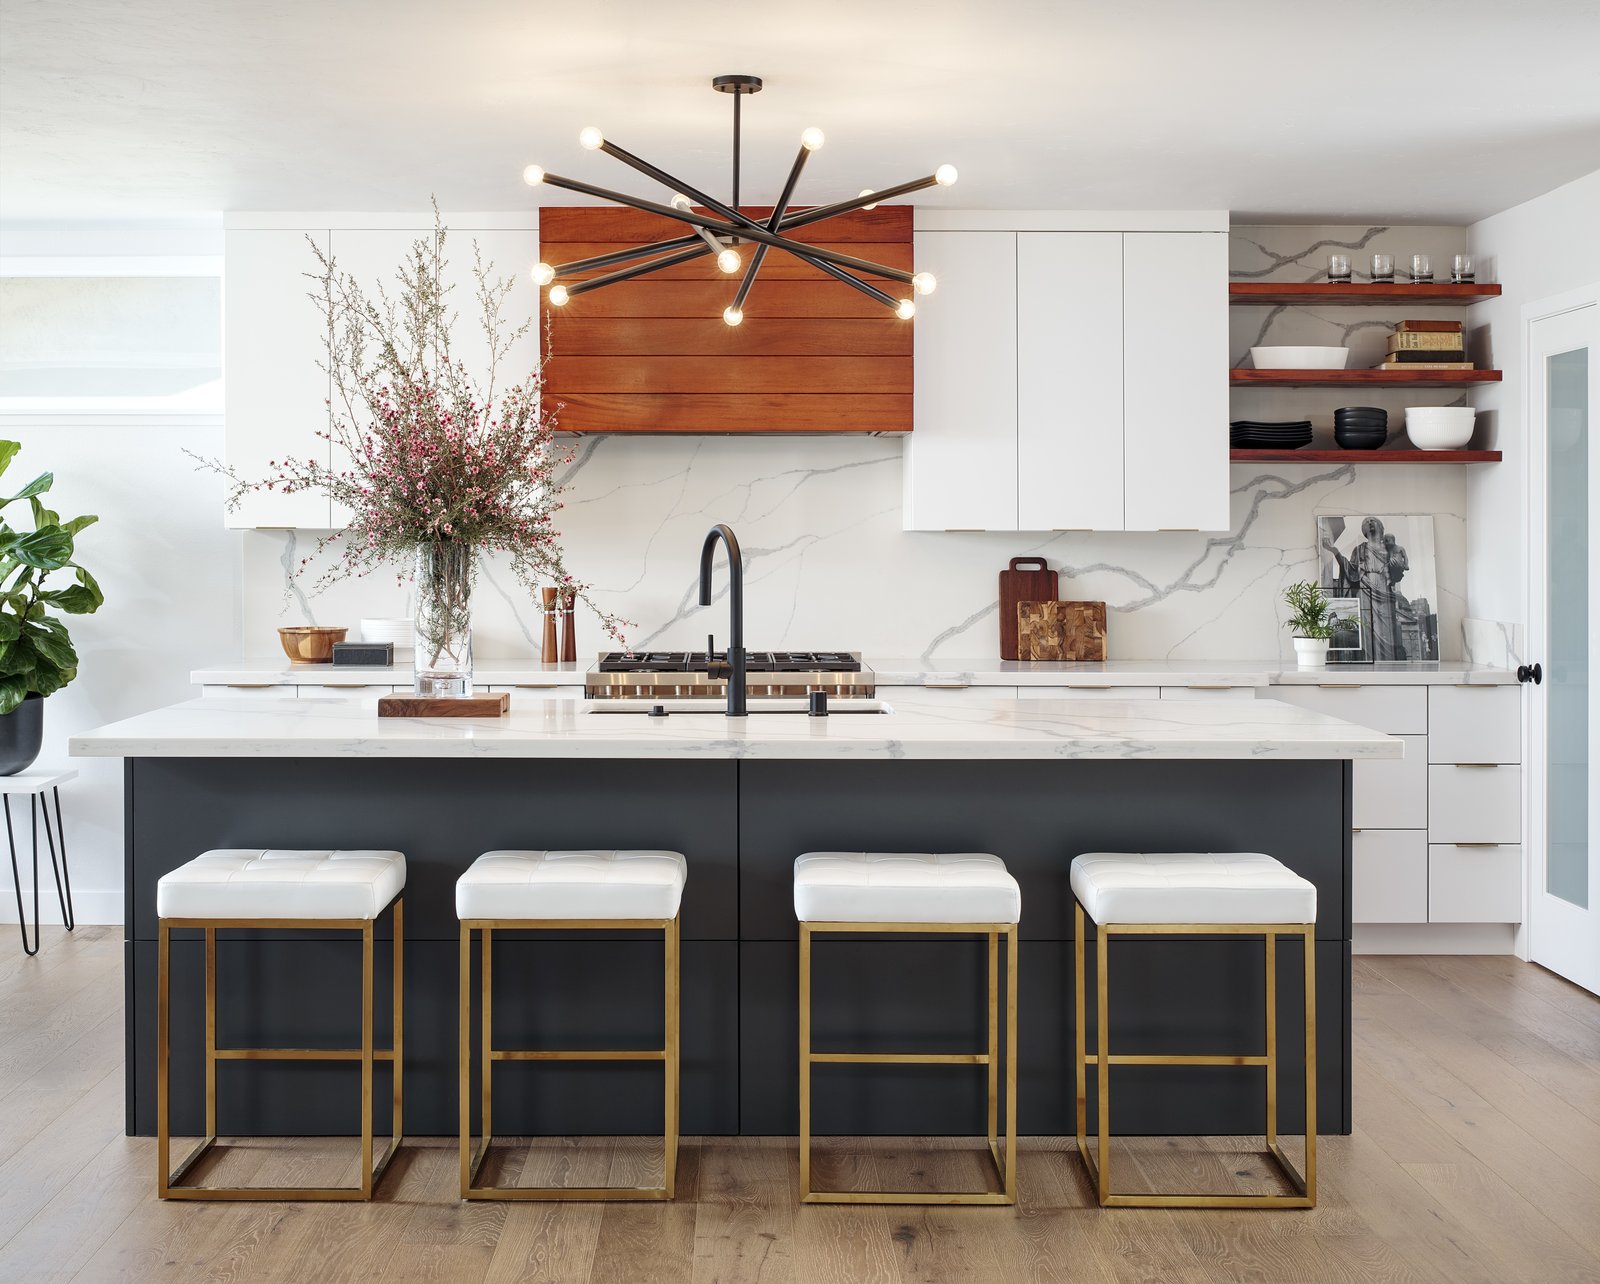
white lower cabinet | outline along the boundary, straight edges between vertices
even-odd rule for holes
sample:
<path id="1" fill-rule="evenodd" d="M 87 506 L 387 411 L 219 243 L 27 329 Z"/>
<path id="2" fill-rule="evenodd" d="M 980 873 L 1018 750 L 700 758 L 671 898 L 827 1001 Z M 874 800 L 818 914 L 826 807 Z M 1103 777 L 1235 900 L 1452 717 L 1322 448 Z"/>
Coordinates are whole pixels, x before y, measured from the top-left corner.
<path id="1" fill-rule="evenodd" d="M 1162 686 L 1159 690 L 1161 700 L 1235 701 L 1256 699 L 1259 689 L 1253 685 L 1191 684 L 1180 686 Z"/>
<path id="2" fill-rule="evenodd" d="M 1431 844 L 1428 849 L 1428 920 L 1434 922 L 1464 923 L 1521 921 L 1522 892 L 1522 848 L 1515 844 Z"/>
<path id="3" fill-rule="evenodd" d="M 1426 830 L 1429 818 L 1427 740 L 1426 736 L 1404 736 L 1405 756 L 1402 760 L 1354 761 L 1353 766 L 1353 825 L 1359 829 Z"/>
<path id="4" fill-rule="evenodd" d="M 1362 829 L 1352 835 L 1352 919 L 1359 923 L 1424 923 L 1429 921 L 1429 849 L 1425 830 Z"/>
<path id="5" fill-rule="evenodd" d="M 270 699 L 292 699 L 297 697 L 297 687 L 292 684 L 205 684 L 200 687 L 201 698 Z"/>
<path id="6" fill-rule="evenodd" d="M 1522 694 L 1520 686 L 1442 686 L 1429 689 L 1429 760 L 1436 763 L 1479 763 L 1512 764 L 1521 761 L 1521 710 Z"/>
<path id="7" fill-rule="evenodd" d="M 1026 686 L 1017 688 L 1018 696 L 1023 699 L 1130 700 L 1153 700 L 1159 697 L 1160 689 L 1154 686 L 1110 685 L 1106 686 L 1053 685 L 1049 686 Z"/>
<path id="8" fill-rule="evenodd" d="M 1440 765 L 1429 765 L 1429 802 L 1428 835 L 1432 843 L 1489 843 L 1518 844 L 1521 840 L 1521 812 L 1522 774 L 1520 765 Z"/>
<path id="9" fill-rule="evenodd" d="M 1335 717 L 1388 734 L 1423 737 L 1429 733 L 1427 688 L 1416 686 L 1377 685 L 1359 686 L 1344 682 L 1329 682 L 1316 685 L 1277 685 L 1262 690 L 1263 696 Z"/>

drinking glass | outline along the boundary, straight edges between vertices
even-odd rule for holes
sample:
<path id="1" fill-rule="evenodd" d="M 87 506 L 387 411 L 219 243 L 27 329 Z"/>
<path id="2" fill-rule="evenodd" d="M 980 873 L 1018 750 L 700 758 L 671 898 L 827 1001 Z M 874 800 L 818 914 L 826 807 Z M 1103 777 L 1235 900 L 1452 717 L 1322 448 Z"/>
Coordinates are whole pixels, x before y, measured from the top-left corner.
<path id="1" fill-rule="evenodd" d="M 1433 277 L 1430 256 L 1421 253 L 1412 255 L 1411 266 L 1411 278 L 1414 283 L 1432 283 Z"/>
<path id="2" fill-rule="evenodd" d="M 1351 262 L 1349 254 L 1337 253 L 1331 253 L 1328 259 L 1328 278 L 1330 283 L 1339 283 L 1344 284 L 1351 282 Z"/>
<path id="3" fill-rule="evenodd" d="M 1394 260 L 1392 254 L 1382 253 L 1374 253 L 1371 257 L 1371 280 L 1375 283 L 1393 283 L 1394 277 Z"/>
<path id="4" fill-rule="evenodd" d="M 1456 284 L 1471 283 L 1475 281 L 1475 267 L 1472 255 L 1468 254 L 1456 254 L 1453 259 L 1452 272 L 1452 282 Z"/>

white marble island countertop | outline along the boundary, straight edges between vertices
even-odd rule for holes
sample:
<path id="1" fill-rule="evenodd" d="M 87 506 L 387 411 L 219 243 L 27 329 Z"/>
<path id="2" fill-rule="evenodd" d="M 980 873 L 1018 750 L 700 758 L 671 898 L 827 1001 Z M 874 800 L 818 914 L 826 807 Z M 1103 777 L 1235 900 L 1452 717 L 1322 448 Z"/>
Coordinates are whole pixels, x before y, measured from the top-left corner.
<path id="1" fill-rule="evenodd" d="M 1398 759 L 1404 755 L 1402 741 L 1331 717 L 1269 700 L 1217 703 L 1149 700 L 979 699 L 952 705 L 934 695 L 894 694 L 882 713 L 836 713 L 824 719 L 797 713 L 756 712 L 739 721 L 717 712 L 675 713 L 659 720 L 639 713 L 593 712 L 586 701 L 554 701 L 512 710 L 507 717 L 478 719 L 378 718 L 375 697 L 357 700 L 202 698 L 159 709 L 71 737 L 73 756 L 184 757 L 549 758 L 1054 760 L 1058 759 Z"/>

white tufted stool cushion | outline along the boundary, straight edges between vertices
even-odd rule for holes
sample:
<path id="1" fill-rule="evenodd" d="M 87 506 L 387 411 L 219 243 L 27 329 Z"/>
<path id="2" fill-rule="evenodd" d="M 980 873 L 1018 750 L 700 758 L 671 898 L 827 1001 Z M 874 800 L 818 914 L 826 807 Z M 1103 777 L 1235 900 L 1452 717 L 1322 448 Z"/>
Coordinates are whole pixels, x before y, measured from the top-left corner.
<path id="1" fill-rule="evenodd" d="M 1088 916 L 1098 924 L 1145 923 L 1311 923 L 1316 917 L 1316 887 L 1267 854 L 1253 853 L 1095 853 L 1081 854 L 1072 861 L 1070 875 L 1071 889 Z"/>
<path id="2" fill-rule="evenodd" d="M 456 908 L 459 919 L 634 919 L 667 920 L 677 915 L 687 874 L 687 860 L 678 852 L 647 850 L 574 850 L 554 851 L 496 850 L 481 855 L 456 883 Z"/>
<path id="3" fill-rule="evenodd" d="M 237 919 L 375 919 L 406 884 L 405 856 L 400 852 L 372 850 L 327 850 L 219 849 L 206 852 L 160 878 L 157 888 L 157 911 L 160 918 Z"/>
<path id="4" fill-rule="evenodd" d="M 1020 916 L 1020 888 L 999 857 L 981 853 L 928 854 L 916 853 L 816 852 L 798 856 L 794 868 L 794 902 L 797 919 L 803 922 L 839 922 L 1018 923 Z"/>

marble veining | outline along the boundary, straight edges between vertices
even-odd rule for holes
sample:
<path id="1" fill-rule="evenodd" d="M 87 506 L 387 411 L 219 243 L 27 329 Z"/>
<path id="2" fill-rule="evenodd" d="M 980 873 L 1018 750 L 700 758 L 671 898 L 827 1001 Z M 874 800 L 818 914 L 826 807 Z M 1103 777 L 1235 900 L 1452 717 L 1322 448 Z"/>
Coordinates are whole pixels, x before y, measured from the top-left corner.
<path id="1" fill-rule="evenodd" d="M 804 759 L 1379 759 L 1403 757 L 1404 742 L 1353 724 L 1271 700 L 1223 703 L 1149 700 L 1021 700 L 998 696 L 958 702 L 907 692 L 880 714 L 838 714 L 819 720 L 801 714 L 756 712 L 741 720 L 718 713 L 677 713 L 659 720 L 637 714 L 593 713 L 575 701 L 545 701 L 518 707 L 502 719 L 379 719 L 374 698 L 336 700 L 203 698 L 155 710 L 75 736 L 69 742 L 73 756 L 162 757 L 749 758 Z"/>

